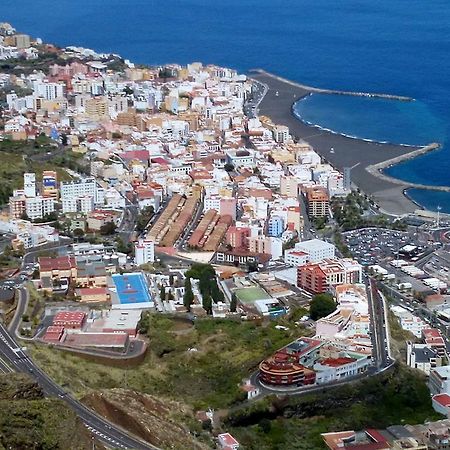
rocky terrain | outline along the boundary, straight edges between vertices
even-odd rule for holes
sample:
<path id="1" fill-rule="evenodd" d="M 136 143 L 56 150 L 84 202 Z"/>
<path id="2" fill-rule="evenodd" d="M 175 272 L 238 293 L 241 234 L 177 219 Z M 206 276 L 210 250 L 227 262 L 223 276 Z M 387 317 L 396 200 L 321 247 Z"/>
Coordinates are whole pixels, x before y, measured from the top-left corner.
<path id="1" fill-rule="evenodd" d="M 192 411 L 187 407 L 176 402 L 167 400 L 163 401 L 151 395 L 139 393 L 135 391 L 118 388 L 89 394 L 82 399 L 83 403 L 90 407 L 109 420 L 148 442 L 163 449 L 196 450 L 210 449 L 211 446 L 195 437 L 184 424 L 188 420 L 193 421 Z M 206 435 L 199 430 L 199 434 Z"/>

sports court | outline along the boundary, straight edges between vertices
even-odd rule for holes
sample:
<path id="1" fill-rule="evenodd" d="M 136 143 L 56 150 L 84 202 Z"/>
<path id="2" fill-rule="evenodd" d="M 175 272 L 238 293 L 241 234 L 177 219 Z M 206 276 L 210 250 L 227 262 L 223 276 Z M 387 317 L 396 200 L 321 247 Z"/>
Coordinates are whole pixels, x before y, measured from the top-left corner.
<path id="1" fill-rule="evenodd" d="M 140 273 L 131 273 L 122 275 L 118 274 L 112 275 L 112 280 L 114 285 L 112 291 L 117 295 L 111 296 L 116 298 L 113 299 L 113 307 L 125 309 L 132 308 L 141 308 L 141 309 L 153 307 L 154 304 L 149 292 L 144 276 Z"/>
<path id="2" fill-rule="evenodd" d="M 234 292 L 241 303 L 253 303 L 257 300 L 269 299 L 270 297 L 264 290 L 258 287 L 249 287 L 235 290 Z"/>

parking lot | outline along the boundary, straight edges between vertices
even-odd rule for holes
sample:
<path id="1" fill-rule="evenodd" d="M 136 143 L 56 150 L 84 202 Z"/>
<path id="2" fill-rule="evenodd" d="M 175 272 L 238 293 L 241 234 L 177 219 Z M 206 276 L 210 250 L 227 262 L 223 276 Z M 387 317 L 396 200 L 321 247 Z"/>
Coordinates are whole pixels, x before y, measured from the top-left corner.
<path id="1" fill-rule="evenodd" d="M 365 228 L 344 232 L 343 235 L 352 254 L 362 265 L 372 265 L 377 264 L 382 260 L 396 257 L 399 250 L 406 245 L 419 245 L 416 234 L 414 233 L 378 228 Z M 424 250 L 421 246 L 420 251 Z"/>
<path id="2" fill-rule="evenodd" d="M 25 265 L 23 269 L 12 278 L 6 280 L 0 281 L 0 290 L 12 290 L 16 288 L 21 288 L 22 284 L 30 279 L 33 274 L 35 269 L 38 267 L 37 263 L 32 263 Z"/>
<path id="3" fill-rule="evenodd" d="M 423 265 L 423 270 L 428 274 L 432 276 L 440 279 L 450 284 L 450 254 L 446 251 L 441 250 L 437 250 L 429 257 Z"/>

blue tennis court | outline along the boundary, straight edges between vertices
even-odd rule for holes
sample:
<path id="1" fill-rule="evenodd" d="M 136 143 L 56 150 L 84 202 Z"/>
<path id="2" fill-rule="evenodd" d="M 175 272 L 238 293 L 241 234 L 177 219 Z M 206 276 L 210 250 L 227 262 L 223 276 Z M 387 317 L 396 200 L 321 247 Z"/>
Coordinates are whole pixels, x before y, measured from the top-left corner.
<path id="1" fill-rule="evenodd" d="M 147 303 L 153 303 L 144 278 L 142 274 L 138 273 L 122 274 L 116 274 L 112 275 L 112 278 L 117 291 L 117 296 L 120 304 L 124 306 L 127 305 L 133 305 Z"/>

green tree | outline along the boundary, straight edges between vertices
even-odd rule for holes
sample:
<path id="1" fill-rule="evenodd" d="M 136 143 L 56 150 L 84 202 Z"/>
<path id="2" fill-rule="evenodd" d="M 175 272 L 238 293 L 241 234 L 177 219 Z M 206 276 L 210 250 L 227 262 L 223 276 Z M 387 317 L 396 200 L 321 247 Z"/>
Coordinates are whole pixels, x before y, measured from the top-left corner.
<path id="1" fill-rule="evenodd" d="M 107 235 L 111 235 L 115 232 L 117 227 L 116 226 L 114 222 L 111 221 L 106 223 L 100 227 L 100 234 L 105 236 Z"/>
<path id="2" fill-rule="evenodd" d="M 183 303 L 185 307 L 189 310 L 194 301 L 194 297 L 191 284 L 191 281 L 189 277 L 186 277 L 185 282 L 185 290 L 183 298 Z"/>
<path id="3" fill-rule="evenodd" d="M 326 293 L 322 293 L 314 296 L 310 303 L 310 316 L 312 320 L 317 320 L 328 315 L 333 312 L 336 308 L 336 304 L 331 294 Z"/>
<path id="4" fill-rule="evenodd" d="M 160 297 L 162 301 L 165 301 L 166 297 L 165 287 L 166 286 L 162 285 L 160 291 Z"/>
<path id="5" fill-rule="evenodd" d="M 207 294 L 203 296 L 203 300 L 202 305 L 205 310 L 208 314 L 212 314 L 212 299 L 210 295 L 208 294 Z"/>
<path id="6" fill-rule="evenodd" d="M 75 230 L 74 228 L 73 235 L 74 237 L 79 238 L 83 237 L 85 233 L 84 234 L 84 230 L 80 228 L 76 228 Z"/>
<path id="7" fill-rule="evenodd" d="M 116 248 L 118 252 L 123 253 L 128 255 L 132 253 L 133 250 L 132 243 L 130 242 L 125 243 L 123 239 L 120 236 L 116 238 Z"/>
<path id="8" fill-rule="evenodd" d="M 136 229 L 139 233 L 140 232 L 144 231 L 154 213 L 154 209 L 152 205 L 147 207 L 143 208 L 141 212 L 139 214 L 136 221 Z"/>

